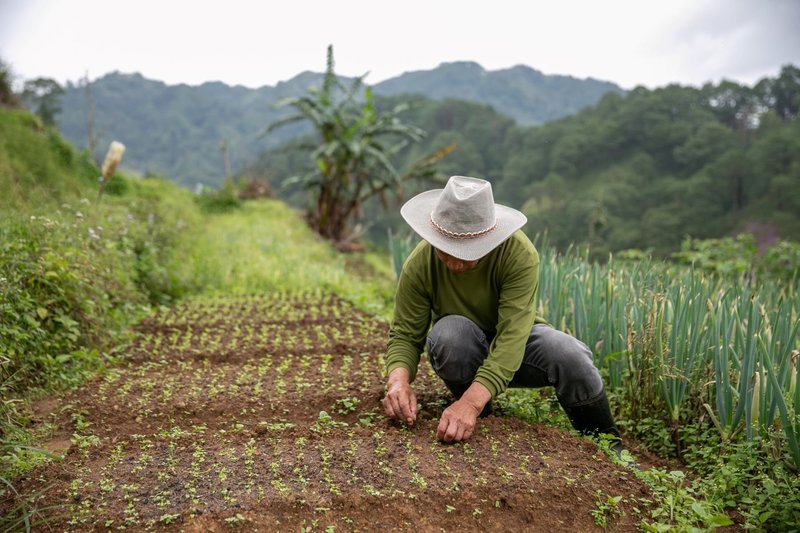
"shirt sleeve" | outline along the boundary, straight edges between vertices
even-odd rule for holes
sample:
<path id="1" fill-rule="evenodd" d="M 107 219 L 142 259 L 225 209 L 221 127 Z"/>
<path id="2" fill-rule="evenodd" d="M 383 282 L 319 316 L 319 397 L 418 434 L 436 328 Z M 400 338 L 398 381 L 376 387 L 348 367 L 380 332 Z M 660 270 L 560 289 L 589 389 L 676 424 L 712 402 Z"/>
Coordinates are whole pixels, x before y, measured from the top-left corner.
<path id="1" fill-rule="evenodd" d="M 537 251 L 532 245 L 519 248 L 504 261 L 499 276 L 499 304 L 496 334 L 489 348 L 489 355 L 477 372 L 474 380 L 484 385 L 494 397 L 504 391 L 521 365 L 527 341 L 536 318 L 534 301 L 538 289 L 539 269 L 539 260 Z"/>
<path id="2" fill-rule="evenodd" d="M 390 327 L 385 369 L 386 374 L 399 367 L 406 368 L 409 372 L 411 382 L 415 379 L 420 358 L 431 322 L 431 297 L 424 278 L 426 256 L 422 242 L 405 263 L 398 281 L 393 317 Z"/>

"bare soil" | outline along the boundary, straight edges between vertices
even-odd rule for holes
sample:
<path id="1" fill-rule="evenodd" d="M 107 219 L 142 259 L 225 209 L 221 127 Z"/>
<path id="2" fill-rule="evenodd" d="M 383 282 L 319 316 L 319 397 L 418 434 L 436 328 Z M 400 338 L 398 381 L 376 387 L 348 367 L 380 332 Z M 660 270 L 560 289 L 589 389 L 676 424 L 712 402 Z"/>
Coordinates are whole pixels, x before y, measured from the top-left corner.
<path id="1" fill-rule="evenodd" d="M 629 469 L 616 466 L 590 441 L 556 429 L 496 415 L 481 420 L 474 436 L 466 443 L 445 446 L 434 438 L 439 416 L 451 398 L 424 360 L 415 387 L 421 407 L 420 420 L 409 428 L 384 418 L 379 404 L 383 394 L 382 359 L 389 327 L 332 295 L 313 293 L 197 300 L 154 315 L 139 326 L 124 363 L 70 393 L 41 402 L 35 409 L 45 448 L 64 452 L 63 460 L 41 466 L 15 483 L 25 494 L 40 493 L 35 506 L 60 506 L 39 516 L 39 531 L 145 530 L 206 531 L 406 531 L 593 531 L 602 517 L 613 531 L 633 531 L 642 519 L 652 495 Z M 596 517 L 600 505 L 619 495 L 619 505 Z M 69 515 L 43 525 L 44 518 L 63 513 Z"/>

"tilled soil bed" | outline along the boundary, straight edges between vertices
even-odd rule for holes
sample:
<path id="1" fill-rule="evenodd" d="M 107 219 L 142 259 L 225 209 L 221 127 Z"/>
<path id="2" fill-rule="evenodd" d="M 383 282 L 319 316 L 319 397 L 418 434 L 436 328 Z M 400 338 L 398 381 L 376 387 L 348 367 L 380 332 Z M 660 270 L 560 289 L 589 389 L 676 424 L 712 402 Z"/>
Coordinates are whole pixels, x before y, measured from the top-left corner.
<path id="1" fill-rule="evenodd" d="M 635 530 L 653 495 L 629 470 L 615 465 L 589 441 L 559 430 L 494 415 L 482 420 L 469 442 L 446 446 L 435 439 L 435 428 L 450 396 L 423 360 L 415 387 L 421 407 L 419 422 L 409 428 L 384 418 L 379 404 L 384 393 L 382 367 L 388 327 L 330 294 L 307 293 L 197 300 L 159 313 L 141 324 L 122 364 L 70 394 L 40 403 L 39 424 L 50 429 L 42 446 L 64 454 L 64 460 L 41 466 L 15 484 L 26 494 L 40 492 L 36 507 L 58 506 L 38 516 L 66 515 L 38 528 L 43 531 L 144 530 L 225 531 L 593 531 L 604 519 L 613 531 Z M 607 506 L 609 497 L 622 497 L 617 505 Z"/>

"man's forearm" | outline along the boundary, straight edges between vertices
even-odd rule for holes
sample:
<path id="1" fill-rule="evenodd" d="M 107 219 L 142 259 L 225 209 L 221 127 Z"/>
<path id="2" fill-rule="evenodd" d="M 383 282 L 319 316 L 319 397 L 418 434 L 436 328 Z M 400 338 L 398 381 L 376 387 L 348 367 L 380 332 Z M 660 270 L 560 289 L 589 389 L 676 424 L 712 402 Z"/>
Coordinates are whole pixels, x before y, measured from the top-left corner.
<path id="1" fill-rule="evenodd" d="M 475 408 L 478 413 L 482 411 L 486 404 L 491 400 L 492 396 L 488 388 L 479 382 L 475 381 L 472 384 L 462 396 L 460 400 L 465 402 Z"/>
<path id="2" fill-rule="evenodd" d="M 404 368 L 409 372 L 408 376 L 409 382 L 413 382 L 416 376 L 416 372 L 419 362 L 419 355 L 413 347 L 405 345 L 401 343 L 391 343 L 386 355 L 385 366 L 385 370 L 389 376 L 395 370 L 399 368 Z"/>
<path id="3" fill-rule="evenodd" d="M 397 367 L 391 370 L 387 378 L 387 385 L 398 381 L 406 383 L 410 383 L 410 372 L 407 368 L 403 367 Z"/>

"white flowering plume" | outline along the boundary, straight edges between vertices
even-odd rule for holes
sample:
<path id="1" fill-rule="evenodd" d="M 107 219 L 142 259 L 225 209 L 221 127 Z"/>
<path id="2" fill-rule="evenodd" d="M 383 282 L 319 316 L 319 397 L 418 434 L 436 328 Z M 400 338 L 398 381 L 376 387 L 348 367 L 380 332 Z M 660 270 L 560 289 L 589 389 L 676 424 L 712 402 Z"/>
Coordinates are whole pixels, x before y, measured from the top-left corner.
<path id="1" fill-rule="evenodd" d="M 106 182 L 115 171 L 122 158 L 125 151 L 125 145 L 117 141 L 112 141 L 102 166 L 102 172 L 103 180 Z"/>

